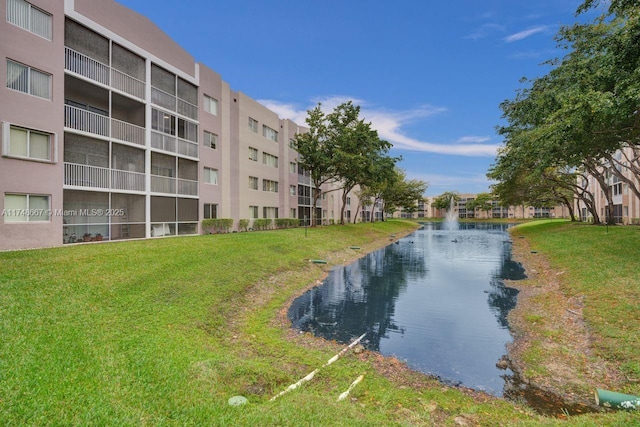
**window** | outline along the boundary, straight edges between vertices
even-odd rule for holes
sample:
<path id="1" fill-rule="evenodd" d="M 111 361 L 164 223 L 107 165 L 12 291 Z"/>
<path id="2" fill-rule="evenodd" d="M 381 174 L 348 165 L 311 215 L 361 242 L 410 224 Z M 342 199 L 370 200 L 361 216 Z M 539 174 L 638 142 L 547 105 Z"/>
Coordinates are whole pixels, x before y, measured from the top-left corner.
<path id="1" fill-rule="evenodd" d="M 55 138 L 52 134 L 4 124 L 3 129 L 3 139 L 4 143 L 3 150 L 3 155 L 13 157 L 28 159 L 48 161 L 52 161 L 52 142 Z"/>
<path id="2" fill-rule="evenodd" d="M 256 177 L 249 176 L 249 188 L 253 190 L 258 190 L 258 178 Z"/>
<path id="3" fill-rule="evenodd" d="M 258 121 L 250 117 L 248 119 L 248 125 L 249 129 L 255 133 L 258 133 Z"/>
<path id="4" fill-rule="evenodd" d="M 204 103 L 203 107 L 205 111 L 212 114 L 217 116 L 218 114 L 218 102 L 217 100 L 206 95 L 204 95 Z"/>
<path id="5" fill-rule="evenodd" d="M 210 148 L 215 149 L 217 148 L 217 145 L 218 135 L 207 131 L 204 131 L 204 145 Z"/>
<path id="6" fill-rule="evenodd" d="M 263 207 L 263 218 L 278 218 L 278 208 L 276 207 Z"/>
<path id="7" fill-rule="evenodd" d="M 265 179 L 263 179 L 263 191 L 273 192 L 277 193 L 278 191 L 278 182 Z"/>
<path id="8" fill-rule="evenodd" d="M 171 135 L 176 135 L 175 116 L 161 111 L 156 109 L 152 109 L 152 129 Z"/>
<path id="9" fill-rule="evenodd" d="M 204 182 L 210 184 L 217 185 L 218 183 L 218 173 L 217 169 L 214 169 L 206 167 L 204 169 Z"/>
<path id="10" fill-rule="evenodd" d="M 258 159 L 258 150 L 252 147 L 249 147 L 249 159 L 255 161 L 259 160 Z"/>
<path id="11" fill-rule="evenodd" d="M 291 196 L 295 196 L 296 195 L 296 191 L 297 187 L 295 185 L 291 185 L 290 188 L 290 194 Z"/>
<path id="12" fill-rule="evenodd" d="M 50 211 L 49 196 L 43 195 L 19 194 L 5 194 L 5 198 L 4 209 L 2 213 L 6 223 L 11 222 L 45 222 L 50 220 Z"/>
<path id="13" fill-rule="evenodd" d="M 51 100 L 51 75 L 11 60 L 7 59 L 7 87 L 21 92 Z"/>
<path id="14" fill-rule="evenodd" d="M 49 14 L 35 7 L 29 3 L 23 0 L 7 0 L 6 14 L 8 22 L 42 37 L 50 41 L 52 40 L 52 16 Z"/>
<path id="15" fill-rule="evenodd" d="M 259 218 L 258 215 L 258 211 L 259 207 L 257 206 L 249 206 L 249 218 L 251 219 L 255 219 Z"/>
<path id="16" fill-rule="evenodd" d="M 272 155 L 265 152 L 263 152 L 263 164 L 273 167 L 278 167 L 278 157 Z"/>
<path id="17" fill-rule="evenodd" d="M 289 168 L 290 173 L 297 173 L 297 164 L 294 162 L 290 162 L 290 170 Z"/>
<path id="18" fill-rule="evenodd" d="M 275 142 L 279 141 L 278 140 L 278 132 L 271 128 L 265 125 L 263 125 L 263 136 L 268 138 Z"/>
<path id="19" fill-rule="evenodd" d="M 296 144 L 296 140 L 294 139 L 290 139 L 289 142 L 289 147 L 295 150 L 297 148 Z"/>
<path id="20" fill-rule="evenodd" d="M 296 209 L 297 208 L 290 208 L 290 218 L 297 218 Z"/>
<path id="21" fill-rule="evenodd" d="M 216 219 L 217 217 L 217 204 L 209 204 L 205 203 L 204 206 L 204 219 Z"/>
<path id="22" fill-rule="evenodd" d="M 346 201 L 346 205 L 349 206 L 351 205 L 351 198 L 349 197 L 347 197 Z"/>
<path id="23" fill-rule="evenodd" d="M 198 124 L 179 118 L 178 119 L 178 137 L 187 140 L 194 142 L 197 142 L 198 128 Z"/>

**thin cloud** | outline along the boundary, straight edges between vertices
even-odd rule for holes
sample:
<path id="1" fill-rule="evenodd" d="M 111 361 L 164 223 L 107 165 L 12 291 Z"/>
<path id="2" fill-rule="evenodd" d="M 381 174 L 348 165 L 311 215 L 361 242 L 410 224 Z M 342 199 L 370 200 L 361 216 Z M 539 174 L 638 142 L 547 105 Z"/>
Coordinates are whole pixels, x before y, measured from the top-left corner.
<path id="1" fill-rule="evenodd" d="M 473 40 L 475 41 L 481 39 L 486 38 L 496 31 L 502 33 L 506 31 L 505 27 L 499 24 L 491 23 L 486 23 L 476 29 L 470 34 L 463 38 Z"/>
<path id="2" fill-rule="evenodd" d="M 491 138 L 486 136 L 463 136 L 465 137 L 458 138 L 455 143 L 466 144 L 479 144 L 484 143 L 490 141 Z"/>
<path id="3" fill-rule="evenodd" d="M 257 100 L 263 105 L 277 113 L 280 117 L 290 119 L 299 124 L 303 125 L 307 116 L 307 109 L 313 108 L 319 101 L 322 105 L 323 111 L 328 112 L 342 103 L 351 100 L 357 105 L 361 105 L 361 116 L 367 121 L 371 122 L 373 128 L 377 130 L 380 138 L 388 141 L 393 144 L 394 148 L 399 150 L 427 152 L 450 155 L 469 156 L 495 157 L 500 144 L 485 144 L 489 139 L 488 137 L 464 136 L 451 143 L 436 143 L 424 141 L 406 135 L 403 130 L 403 126 L 409 123 L 445 112 L 446 108 L 427 105 L 411 110 L 399 111 L 390 111 L 368 105 L 365 101 L 343 96 L 333 96 L 314 99 L 314 104 L 304 110 L 297 105 L 271 100 Z"/>
<path id="4" fill-rule="evenodd" d="M 530 29 L 518 32 L 519 33 L 512 34 L 504 38 L 507 43 L 511 43 L 513 42 L 522 40 L 531 36 L 539 33 L 546 32 L 549 28 L 549 26 L 544 25 L 531 28 Z"/>
<path id="5" fill-rule="evenodd" d="M 407 174 L 416 179 L 429 183 L 427 193 L 431 195 L 438 195 L 446 191 L 454 191 L 458 188 L 466 188 L 471 189 L 473 193 L 488 192 L 490 185 L 495 182 L 490 180 L 485 175 L 479 174 L 470 174 L 466 175 L 462 173 L 457 173 L 449 175 L 421 173 L 420 172 L 414 173 L 407 169 Z"/>

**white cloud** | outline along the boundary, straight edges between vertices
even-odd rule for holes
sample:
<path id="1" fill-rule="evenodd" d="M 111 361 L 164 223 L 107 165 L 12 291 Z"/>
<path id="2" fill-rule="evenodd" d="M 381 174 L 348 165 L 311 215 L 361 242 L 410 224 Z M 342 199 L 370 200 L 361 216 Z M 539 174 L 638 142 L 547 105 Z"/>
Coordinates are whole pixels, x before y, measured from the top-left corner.
<path id="1" fill-rule="evenodd" d="M 459 138 L 458 138 L 456 142 L 458 143 L 465 144 L 470 144 L 475 143 L 479 144 L 490 141 L 490 137 L 484 136 L 464 136 Z"/>
<path id="2" fill-rule="evenodd" d="M 494 157 L 500 144 L 483 144 L 488 141 L 489 137 L 464 136 L 449 144 L 428 142 L 407 136 L 402 129 L 403 125 L 413 121 L 446 112 L 446 108 L 427 105 L 411 110 L 401 111 L 390 111 L 368 105 L 365 101 L 344 96 L 332 96 L 323 98 L 317 98 L 312 105 L 305 109 L 295 105 L 272 100 L 257 100 L 263 105 L 275 112 L 282 118 L 290 119 L 300 125 L 304 125 L 308 109 L 314 108 L 319 101 L 322 105 L 323 111 L 330 112 L 338 105 L 349 100 L 361 106 L 361 116 L 366 120 L 371 122 L 381 138 L 392 143 L 395 149 L 411 151 L 428 152 L 451 155 Z"/>
<path id="3" fill-rule="evenodd" d="M 549 26 L 542 25 L 541 26 L 534 27 L 527 30 L 521 31 L 517 33 L 512 34 L 504 38 L 507 43 L 511 43 L 517 41 L 522 40 L 538 33 L 545 32 L 549 29 Z"/>

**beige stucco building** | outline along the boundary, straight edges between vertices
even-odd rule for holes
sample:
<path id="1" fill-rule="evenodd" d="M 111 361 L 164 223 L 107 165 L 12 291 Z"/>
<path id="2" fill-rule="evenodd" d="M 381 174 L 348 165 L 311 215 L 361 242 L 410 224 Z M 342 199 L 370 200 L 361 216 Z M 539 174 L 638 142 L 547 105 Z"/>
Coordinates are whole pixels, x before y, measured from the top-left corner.
<path id="1" fill-rule="evenodd" d="M 110 0 L 0 0 L 0 74 L 5 78 L 0 88 L 0 165 L 0 250 L 55 246 L 87 240 L 113 240 L 199 234 L 203 218 L 231 218 L 237 231 L 239 219 L 311 217 L 311 182 L 297 164 L 297 154 L 290 143 L 295 134 L 305 130 L 278 115 L 241 92 L 232 90 L 218 73 L 196 60 L 144 16 Z M 315 208 L 325 223 L 339 219 L 340 190 L 326 194 Z M 357 207 L 357 196 L 349 195 Z"/>

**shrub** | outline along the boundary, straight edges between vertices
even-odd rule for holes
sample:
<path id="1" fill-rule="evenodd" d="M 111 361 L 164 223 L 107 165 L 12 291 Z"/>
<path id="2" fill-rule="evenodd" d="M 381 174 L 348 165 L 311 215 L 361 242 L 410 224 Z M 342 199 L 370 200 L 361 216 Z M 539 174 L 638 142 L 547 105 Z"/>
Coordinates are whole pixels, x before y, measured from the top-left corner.
<path id="1" fill-rule="evenodd" d="M 291 228 L 298 227 L 299 225 L 299 220 L 294 218 L 276 218 L 275 221 L 276 228 Z"/>
<path id="2" fill-rule="evenodd" d="M 238 231 L 247 231 L 249 226 L 249 220 L 247 219 L 240 219 L 238 223 Z"/>
<path id="3" fill-rule="evenodd" d="M 271 228 L 273 223 L 273 220 L 269 218 L 265 218 L 261 219 L 255 219 L 253 223 L 253 229 L 256 230 L 266 230 Z"/>
<path id="4" fill-rule="evenodd" d="M 202 229 L 205 234 L 228 233 L 233 225 L 233 219 L 227 218 L 217 218 L 215 219 L 204 219 L 202 222 Z"/>

